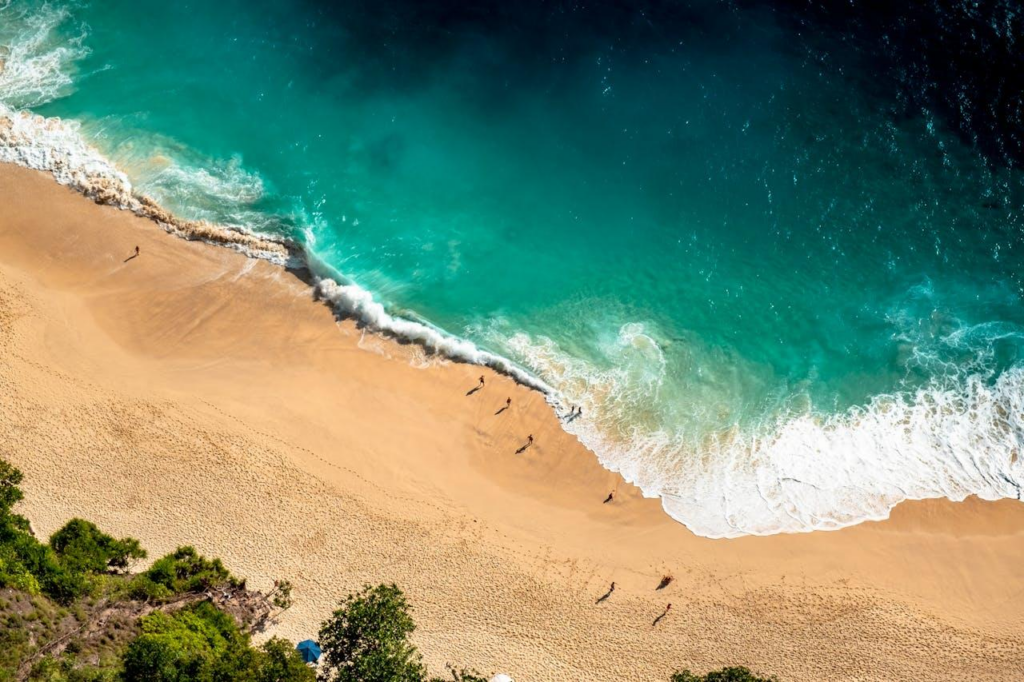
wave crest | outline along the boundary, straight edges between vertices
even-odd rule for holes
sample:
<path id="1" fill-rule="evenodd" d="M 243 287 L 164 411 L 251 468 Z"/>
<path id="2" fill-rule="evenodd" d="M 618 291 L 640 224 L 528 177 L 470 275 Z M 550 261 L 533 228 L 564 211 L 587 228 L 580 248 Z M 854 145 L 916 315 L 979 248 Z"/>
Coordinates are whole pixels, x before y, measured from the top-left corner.
<path id="1" fill-rule="evenodd" d="M 389 314 L 384 305 L 374 299 L 371 293 L 353 283 L 341 284 L 332 279 L 325 278 L 318 281 L 315 286 L 316 297 L 330 304 L 341 316 L 352 318 L 373 331 L 384 333 L 405 341 L 416 343 L 428 350 L 455 360 L 488 367 L 513 378 L 518 382 L 552 396 L 556 393 L 550 386 L 515 365 L 505 358 L 481 349 L 470 341 L 448 334 L 425 323 L 409 320 Z"/>

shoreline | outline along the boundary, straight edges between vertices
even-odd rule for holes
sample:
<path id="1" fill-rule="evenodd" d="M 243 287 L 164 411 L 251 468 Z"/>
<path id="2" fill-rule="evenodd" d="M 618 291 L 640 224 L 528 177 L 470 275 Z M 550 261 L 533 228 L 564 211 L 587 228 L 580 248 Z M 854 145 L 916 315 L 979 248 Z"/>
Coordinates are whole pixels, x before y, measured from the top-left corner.
<path id="1" fill-rule="evenodd" d="M 421 318 L 394 316 L 370 293 L 293 240 L 178 216 L 133 187 L 129 177 L 79 134 L 78 122 L 13 110 L 0 102 L 0 161 L 48 173 L 59 183 L 103 206 L 110 206 L 148 220 L 167 233 L 188 240 L 225 248 L 279 266 L 308 285 L 312 297 L 331 309 L 338 320 L 347 320 L 399 345 L 413 344 L 449 360 L 488 368 L 542 394 L 557 414 L 568 405 L 564 395 L 539 375 L 503 355 L 486 350 L 470 340 L 448 332 Z M 584 421 L 579 427 L 562 426 L 607 469 L 626 478 L 649 498 L 659 500 L 663 512 L 704 538 L 719 539 L 835 530 L 886 519 L 900 502 L 942 498 L 957 502 L 973 495 L 988 500 L 1021 498 L 1019 488 L 1010 477 L 991 477 L 983 465 L 977 471 L 930 481 L 902 481 L 897 486 L 870 480 L 846 481 L 845 492 L 870 487 L 869 508 L 853 503 L 841 510 L 833 506 L 787 509 L 792 499 L 765 505 L 774 523 L 766 530 L 750 523 L 750 518 L 730 519 L 730 509 L 746 503 L 742 496 L 724 496 L 711 516 L 702 516 L 716 495 L 704 494 L 701 506 L 681 504 L 682 499 L 644 475 L 644 469 L 620 461 L 621 449 Z M 813 458 L 804 458 L 788 478 L 777 472 L 776 486 L 792 479 L 816 491 L 815 480 L 827 486 L 836 469 L 814 469 Z M 705 459 L 722 465 L 690 474 L 707 481 L 729 480 L 731 472 L 723 457 Z M 964 388 L 968 401 L 984 398 L 984 383 L 971 376 Z M 856 434 L 856 430 L 818 448 L 817 453 L 833 450 Z M 763 487 L 754 474 L 746 489 L 763 495 Z M 747 462 L 773 455 L 769 452 L 743 452 Z M 849 412 L 825 421 L 841 429 Z M 1024 373 L 1000 377 L 1019 385 Z M 897 394 L 885 397 L 902 406 L 904 398 Z M 1016 445 L 1008 441 L 999 444 L 1012 453 Z M 785 438 L 788 430 L 781 426 L 774 437 Z M 818 436 L 829 437 L 828 429 L 822 428 Z M 913 448 L 912 438 L 902 446 Z M 875 469 L 860 462 L 864 471 Z M 804 443 L 789 444 L 798 450 Z M 960 416 L 969 420 L 968 409 Z M 921 404 L 920 393 L 913 404 Z M 932 430 L 945 425 L 931 424 Z M 811 418 L 804 425 L 817 423 Z"/>
<path id="2" fill-rule="evenodd" d="M 490 368 L 549 396 L 551 400 L 558 400 L 557 391 L 541 379 L 508 358 L 481 348 L 471 341 L 450 333 L 426 321 L 392 316 L 372 294 L 339 272 L 324 276 L 317 270 L 333 270 L 326 263 L 317 263 L 301 244 L 289 239 L 181 217 L 135 189 L 127 175 L 80 135 L 77 122 L 45 117 L 26 110 L 13 110 L 0 102 L 0 162 L 49 173 L 57 183 L 71 188 L 99 205 L 110 206 L 149 220 L 169 234 L 188 240 L 231 249 L 250 257 L 273 263 L 289 271 L 308 285 L 316 298 L 334 309 L 339 316 L 348 316 L 377 333 L 403 343 L 414 343 L 450 359 Z"/>
<path id="3" fill-rule="evenodd" d="M 109 532 L 136 536 L 156 555 L 190 542 L 262 587 L 277 577 L 294 581 L 296 605 L 272 633 L 304 639 L 342 596 L 362 583 L 394 580 L 410 595 L 420 627 L 414 638 L 435 673 L 449 660 L 523 679 L 666 679 L 673 669 L 741 665 L 786 679 L 945 679 L 956 670 L 973 678 L 1011 679 L 1024 673 L 1024 575 L 1024 506 L 1015 501 L 903 502 L 888 520 L 826 532 L 711 540 L 694 535 L 611 471 L 562 428 L 541 394 L 481 367 L 451 363 L 337 320 L 293 273 L 226 249 L 174 238 L 144 218 L 95 203 L 35 171 L 2 164 L 0 181 L 0 348 L 5 349 L 0 382 L 0 453 L 25 471 L 29 502 L 23 511 L 44 535 L 74 515 L 87 516 Z M 669 601 L 675 617 L 652 629 L 650 622 Z M 593 602 L 615 580 L 616 598 L 598 608 Z M 488 377 L 485 391 L 466 397 L 481 371 Z M 665 572 L 677 579 L 663 592 L 653 589 Z M 514 456 L 528 433 L 536 435 L 535 447 Z M 509 414 L 494 414 L 508 395 L 514 399 Z M 143 255 L 122 263 L 137 243 Z M 613 504 L 600 502 L 614 488 Z"/>

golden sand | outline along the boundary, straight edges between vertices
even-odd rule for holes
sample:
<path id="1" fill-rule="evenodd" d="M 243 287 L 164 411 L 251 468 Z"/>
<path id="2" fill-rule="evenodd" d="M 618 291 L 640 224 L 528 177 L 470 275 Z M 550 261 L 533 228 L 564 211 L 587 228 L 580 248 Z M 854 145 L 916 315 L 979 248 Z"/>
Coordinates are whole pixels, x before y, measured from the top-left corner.
<path id="1" fill-rule="evenodd" d="M 696 537 L 598 463 L 591 453 L 563 431 L 541 396 L 479 367 L 447 363 L 338 322 L 294 274 L 225 249 L 175 238 L 143 218 L 96 204 L 34 171 L 0 165 L 0 455 L 24 469 L 25 512 L 42 535 L 78 514 L 110 532 L 138 537 L 154 556 L 187 543 L 216 556 L 259 589 L 282 577 L 295 583 L 295 604 L 272 633 L 294 638 L 310 637 L 340 597 L 364 583 L 395 582 L 409 594 L 419 627 L 414 637 L 434 673 L 448 661 L 531 680 L 665 680 L 674 669 L 741 664 L 789 680 L 1024 679 L 1024 506 L 1017 502 L 914 502 L 898 506 L 891 519 L 834 532 L 714 541 Z M 595 603 L 614 580 L 618 589 L 602 604 Z M 669 588 L 656 590 L 663 573 L 676 577 Z M 466 397 L 482 372 L 486 388 Z M 516 456 L 529 433 L 536 445 Z M 652 626 L 670 601 L 671 614 Z M 513 409 L 495 414 L 510 396 Z"/>

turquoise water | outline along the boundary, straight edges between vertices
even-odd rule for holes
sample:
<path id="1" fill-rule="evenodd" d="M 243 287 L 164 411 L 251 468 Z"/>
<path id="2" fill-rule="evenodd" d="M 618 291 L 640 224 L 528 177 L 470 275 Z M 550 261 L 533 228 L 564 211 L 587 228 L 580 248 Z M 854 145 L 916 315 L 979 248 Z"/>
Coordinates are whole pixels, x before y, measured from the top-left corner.
<path id="1" fill-rule="evenodd" d="M 322 4 L 280 1 L 43 3 L 14 0 L 0 10 L 0 45 L 7 45 L 0 100 L 10 107 L 81 123 L 80 135 L 128 175 L 135 187 L 180 215 L 297 240 L 321 274 L 357 283 L 396 316 L 422 320 L 515 362 L 555 388 L 557 401 L 584 406 L 584 416 L 566 427 L 698 533 L 713 537 L 834 527 L 881 516 L 906 497 L 1020 497 L 1024 352 L 1022 182 L 1014 163 L 983 151 L 939 110 L 911 102 L 857 47 L 829 33 L 799 30 L 766 3 L 659 3 L 585 8 L 549 3 L 480 4 L 391 2 Z"/>

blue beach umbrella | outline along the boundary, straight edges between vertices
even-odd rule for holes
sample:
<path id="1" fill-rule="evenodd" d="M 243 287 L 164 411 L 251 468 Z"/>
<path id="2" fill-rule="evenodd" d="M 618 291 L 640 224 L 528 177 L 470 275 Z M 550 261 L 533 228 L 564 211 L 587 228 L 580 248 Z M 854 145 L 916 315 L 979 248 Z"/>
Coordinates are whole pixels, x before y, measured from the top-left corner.
<path id="1" fill-rule="evenodd" d="M 304 640 L 297 645 L 297 649 L 306 663 L 317 662 L 321 655 L 321 648 L 312 640 Z"/>

